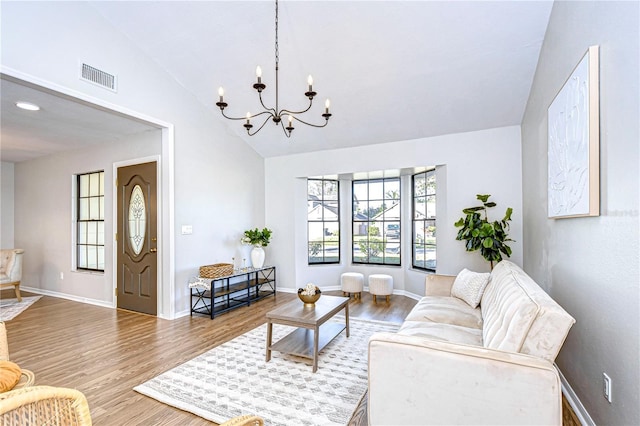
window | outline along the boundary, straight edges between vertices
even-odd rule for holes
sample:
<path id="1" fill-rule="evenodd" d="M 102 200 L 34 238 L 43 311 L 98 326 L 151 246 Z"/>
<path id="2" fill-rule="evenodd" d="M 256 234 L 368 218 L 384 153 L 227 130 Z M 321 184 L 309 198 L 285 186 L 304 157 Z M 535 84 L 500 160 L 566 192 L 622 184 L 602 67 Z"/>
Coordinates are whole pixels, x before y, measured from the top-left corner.
<path id="1" fill-rule="evenodd" d="M 380 264 L 387 265 L 400 265 L 400 231 L 401 227 L 400 196 L 400 178 L 387 178 L 385 179 L 361 180 L 352 182 L 353 194 L 353 208 L 352 212 L 353 234 L 353 245 L 352 250 L 354 263 Z"/>
<path id="2" fill-rule="evenodd" d="M 77 269 L 84 270 L 104 271 L 104 172 L 100 171 L 78 175 L 77 178 L 77 238 L 76 242 L 77 254 Z"/>
<path id="3" fill-rule="evenodd" d="M 412 177 L 413 219 L 413 267 L 432 271 L 436 271 L 436 182 L 435 169 L 425 172 L 413 175 Z"/>
<path id="4" fill-rule="evenodd" d="M 340 227 L 339 216 L 339 184 L 338 180 L 316 179 L 308 179 L 307 183 L 308 217 L 308 264 L 315 264 L 340 263 L 340 240 L 339 231 Z"/>

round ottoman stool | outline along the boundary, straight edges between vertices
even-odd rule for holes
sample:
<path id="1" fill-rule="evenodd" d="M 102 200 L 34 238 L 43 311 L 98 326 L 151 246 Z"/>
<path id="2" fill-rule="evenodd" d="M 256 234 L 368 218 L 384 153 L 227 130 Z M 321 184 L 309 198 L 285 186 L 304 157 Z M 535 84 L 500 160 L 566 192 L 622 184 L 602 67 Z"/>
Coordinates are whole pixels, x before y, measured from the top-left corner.
<path id="1" fill-rule="evenodd" d="M 376 296 L 386 296 L 386 301 L 388 304 L 390 300 L 390 296 L 393 292 L 393 277 L 389 275 L 383 274 L 373 274 L 368 277 L 369 291 L 373 296 L 374 303 L 378 303 L 377 302 Z"/>
<path id="2" fill-rule="evenodd" d="M 361 294 L 363 290 L 364 284 L 364 275 L 360 273 L 350 272 L 348 273 L 343 273 L 341 276 L 341 289 L 344 295 L 345 294 L 349 293 L 349 297 L 352 292 L 355 296 L 355 298 L 361 298 Z"/>

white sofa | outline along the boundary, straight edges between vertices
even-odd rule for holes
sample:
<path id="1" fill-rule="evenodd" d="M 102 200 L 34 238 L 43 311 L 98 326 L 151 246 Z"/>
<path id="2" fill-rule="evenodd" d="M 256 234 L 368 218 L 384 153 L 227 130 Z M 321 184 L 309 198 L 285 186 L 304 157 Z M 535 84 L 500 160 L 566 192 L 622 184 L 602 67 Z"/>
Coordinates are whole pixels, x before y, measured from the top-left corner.
<path id="1" fill-rule="evenodd" d="M 521 268 L 509 261 L 502 261 L 494 267 L 480 301 L 480 306 L 474 309 L 466 302 L 451 295 L 455 276 L 429 275 L 426 280 L 426 294 L 412 310 L 397 333 L 378 333 L 371 337 L 369 344 L 369 389 L 368 416 L 370 425 L 485 424 L 501 424 L 562 425 L 561 383 L 553 362 L 575 320 L 544 292 Z"/>

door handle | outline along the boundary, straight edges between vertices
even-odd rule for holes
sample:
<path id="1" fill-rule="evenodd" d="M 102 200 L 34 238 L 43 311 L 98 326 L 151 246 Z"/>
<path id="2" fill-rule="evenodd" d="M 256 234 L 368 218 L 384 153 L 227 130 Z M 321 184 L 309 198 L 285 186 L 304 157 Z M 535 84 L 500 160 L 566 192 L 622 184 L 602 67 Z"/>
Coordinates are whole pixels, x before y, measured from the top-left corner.
<path id="1" fill-rule="evenodd" d="M 153 253 L 157 252 L 157 248 L 152 248 L 151 247 L 150 252 Z"/>

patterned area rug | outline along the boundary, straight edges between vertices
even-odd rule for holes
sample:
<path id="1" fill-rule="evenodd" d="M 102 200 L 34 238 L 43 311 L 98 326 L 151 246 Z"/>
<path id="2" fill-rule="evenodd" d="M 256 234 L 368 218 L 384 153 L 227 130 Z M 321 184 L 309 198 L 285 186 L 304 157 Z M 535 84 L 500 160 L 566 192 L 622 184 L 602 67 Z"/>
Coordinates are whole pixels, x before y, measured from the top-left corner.
<path id="1" fill-rule="evenodd" d="M 255 414 L 263 417 L 267 425 L 346 425 L 367 387 L 368 338 L 378 331 L 397 331 L 398 325 L 385 322 L 368 321 L 350 318 L 350 337 L 346 338 L 344 331 L 320 352 L 317 373 L 312 373 L 312 360 L 282 354 L 273 350 L 271 361 L 265 363 L 266 324 L 258 327 L 138 386 L 134 390 L 160 401 L 218 423 L 243 414 Z M 293 327 L 274 324 L 273 329 L 273 342 L 292 331 Z M 337 317 L 331 321 L 343 322 L 344 318 Z"/>
<path id="2" fill-rule="evenodd" d="M 25 310 L 34 303 L 39 300 L 43 296 L 34 296 L 30 297 L 22 297 L 22 301 L 18 302 L 17 298 L 5 299 L 0 299 L 0 321 L 8 321 L 14 318 Z"/>

